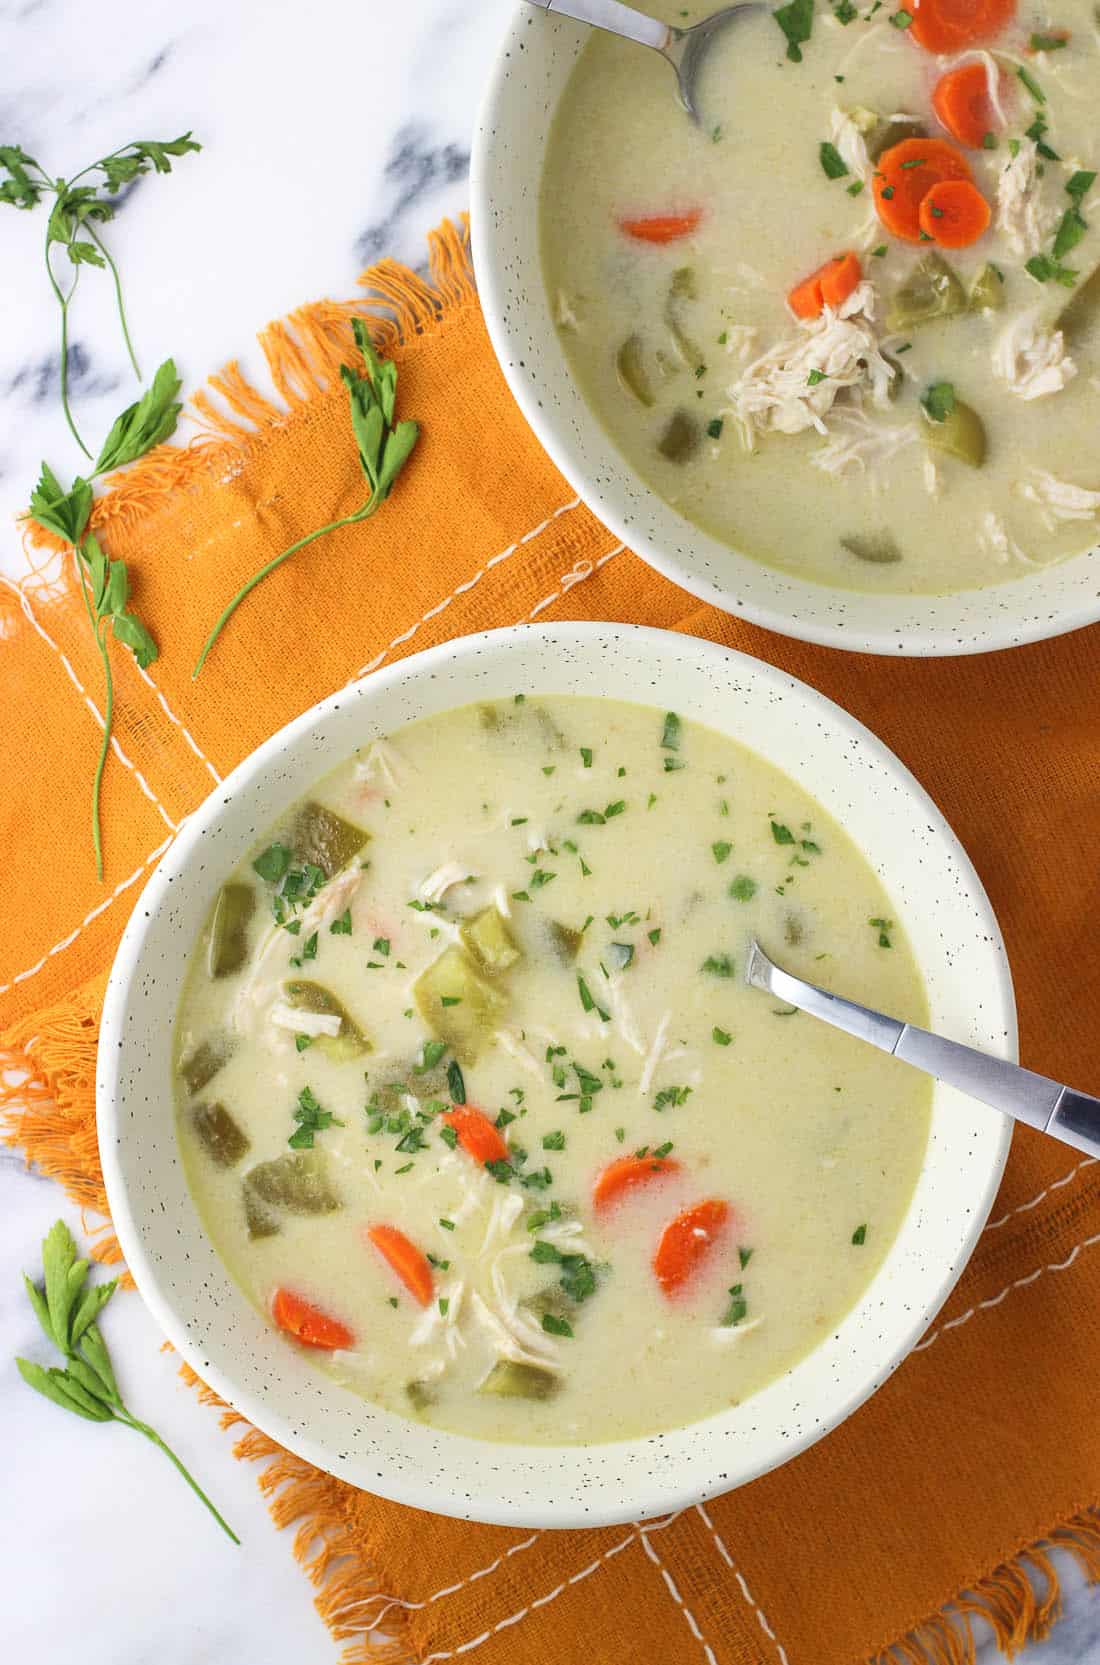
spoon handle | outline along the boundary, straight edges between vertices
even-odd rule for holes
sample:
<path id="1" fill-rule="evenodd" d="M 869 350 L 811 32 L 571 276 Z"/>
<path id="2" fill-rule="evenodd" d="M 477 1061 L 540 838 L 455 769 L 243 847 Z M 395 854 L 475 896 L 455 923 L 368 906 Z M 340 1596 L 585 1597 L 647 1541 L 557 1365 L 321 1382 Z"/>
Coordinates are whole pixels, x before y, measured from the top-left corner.
<path id="1" fill-rule="evenodd" d="M 667 48 L 673 38 L 674 32 L 669 26 L 616 0 L 527 0 L 540 9 L 572 18 L 661 51 Z"/>
<path id="2" fill-rule="evenodd" d="M 1008 1115 L 1095 1157 L 1100 1157 L 1100 1100 L 1006 1061 L 897 1020 L 822 989 L 780 968 L 752 941 L 746 965 L 746 981 L 793 1006 L 871 1044 Z"/>

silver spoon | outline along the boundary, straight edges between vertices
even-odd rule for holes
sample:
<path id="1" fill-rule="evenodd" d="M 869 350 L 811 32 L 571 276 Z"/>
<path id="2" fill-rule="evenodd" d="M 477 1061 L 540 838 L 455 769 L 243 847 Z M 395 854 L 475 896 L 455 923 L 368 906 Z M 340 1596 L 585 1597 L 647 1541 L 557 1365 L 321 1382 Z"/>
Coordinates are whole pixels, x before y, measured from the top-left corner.
<path id="1" fill-rule="evenodd" d="M 745 970 L 746 982 L 908 1063 L 1013 1118 L 1050 1135 L 1094 1157 L 1100 1157 L 1100 1100 L 993 1056 L 930 1033 L 820 989 L 775 965 L 754 938 L 750 944 Z"/>
<path id="2" fill-rule="evenodd" d="M 679 28 L 666 24 L 616 0 L 528 0 L 540 9 L 569 17 L 655 49 L 669 62 L 676 74 L 681 102 L 696 124 L 700 118 L 695 96 L 697 81 L 705 55 L 718 34 L 738 16 L 767 9 L 762 0 L 743 0 L 724 6 L 700 22 L 688 28 Z"/>

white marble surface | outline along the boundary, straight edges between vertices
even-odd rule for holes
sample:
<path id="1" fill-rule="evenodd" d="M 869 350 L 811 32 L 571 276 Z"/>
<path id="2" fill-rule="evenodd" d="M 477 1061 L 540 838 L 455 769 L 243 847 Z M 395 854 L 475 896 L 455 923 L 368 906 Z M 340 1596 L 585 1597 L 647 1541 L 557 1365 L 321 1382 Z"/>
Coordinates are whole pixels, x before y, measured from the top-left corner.
<path id="1" fill-rule="evenodd" d="M 67 173 L 135 136 L 169 138 L 191 127 L 206 147 L 168 178 L 148 177 L 131 193 L 109 235 L 123 273 L 138 352 L 147 369 L 172 353 L 188 385 L 232 355 L 256 373 L 255 326 L 323 293 L 347 295 L 361 266 L 383 252 L 418 263 L 428 227 L 465 206 L 469 137 L 482 80 L 512 0 L 415 0 L 401 7 L 372 0 L 237 5 L 161 0 L 0 0 L 0 142 L 19 142 L 49 169 Z M 227 1544 L 162 1457 L 129 1431 L 72 1420 L 23 1387 L 8 1359 L 16 1350 L 41 1355 L 36 1325 L 20 1293 L 19 1272 L 36 1267 L 39 1241 L 59 1211 L 78 1229 L 77 1213 L 49 1182 L 25 1173 L 19 1157 L 0 1155 L 0 1425 L 4 1430 L 4 1507 L 0 1514 L 0 1605 L 5 1658 L 54 1665 L 78 1648 L 83 1665 L 187 1665 L 262 1658 L 270 1665 L 321 1665 L 338 1657 L 312 1607 L 310 1588 L 293 1567 L 288 1539 L 272 1530 L 249 1468 L 231 1461 L 212 1415 L 180 1384 L 153 1324 L 135 1296 L 118 1297 L 105 1324 L 128 1400 L 191 1464 L 244 1540 L 240 1551 Z M 42 218 L 0 207 L 0 260 L 4 302 L 0 332 L 0 569 L 18 573 L 23 559 L 14 521 L 43 456 L 71 476 L 80 460 L 59 415 L 56 394 L 56 316 L 41 265 Z M 102 273 L 83 276 L 72 327 L 80 368 L 73 388 L 78 418 L 94 444 L 134 393 Z M 1068 1616 L 1039 1655 L 1043 1665 L 1100 1663 L 1100 1600 L 1067 1568 Z"/>

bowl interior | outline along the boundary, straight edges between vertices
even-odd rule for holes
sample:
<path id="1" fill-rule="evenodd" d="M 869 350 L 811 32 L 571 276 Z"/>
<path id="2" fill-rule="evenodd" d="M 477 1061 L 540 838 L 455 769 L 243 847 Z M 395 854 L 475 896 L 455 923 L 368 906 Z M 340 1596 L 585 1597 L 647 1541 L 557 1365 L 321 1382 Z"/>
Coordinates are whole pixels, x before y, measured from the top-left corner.
<path id="1" fill-rule="evenodd" d="M 939 596 L 872 595 L 820 585 L 764 566 L 690 524 L 635 474 L 586 404 L 572 379 L 553 323 L 540 260 L 538 203 L 543 161 L 555 108 L 570 72 L 590 32 L 582 25 L 523 6 L 507 33 L 479 118 L 472 161 L 472 216 L 474 256 L 481 299 L 494 349 L 521 410 L 553 462 L 601 521 L 650 565 L 706 602 L 789 636 L 855 651 L 911 655 L 948 655 L 1004 648 L 1079 628 L 1100 618 L 1100 547 L 1052 568 L 1030 572 L 1002 585 Z"/>
<path id="2" fill-rule="evenodd" d="M 413 719 L 477 699 L 506 697 L 516 691 L 599 694 L 673 709 L 739 740 L 796 777 L 847 830 L 874 865 L 906 925 L 926 979 L 933 1025 L 952 1038 L 1015 1056 L 1015 1016 L 1008 970 L 996 922 L 970 864 L 929 799 L 879 741 L 823 697 L 767 665 L 690 637 L 614 625 L 571 624 L 505 630 L 449 643 L 376 674 L 306 713 L 247 759 L 189 820 L 153 875 L 130 920 L 115 963 L 103 1020 L 97 1083 L 100 1146 L 111 1209 L 128 1263 L 164 1331 L 203 1378 L 261 1428 L 307 1459 L 366 1489 L 425 1509 L 502 1523 L 576 1527 L 652 1515 L 740 1484 L 790 1456 L 832 1427 L 878 1385 L 915 1342 L 957 1277 L 985 1218 L 1008 1151 L 1009 1123 L 943 1086 L 935 1089 L 929 1151 L 897 1242 L 861 1302 L 811 1355 L 743 1405 L 690 1427 L 641 1440 L 565 1448 L 496 1445 L 435 1431 L 380 1411 L 313 1370 L 268 1327 L 231 1282 L 202 1227 L 186 1184 L 176 1142 L 171 1081 L 172 1030 L 189 951 L 219 884 L 250 841 L 324 773 L 358 746 Z"/>

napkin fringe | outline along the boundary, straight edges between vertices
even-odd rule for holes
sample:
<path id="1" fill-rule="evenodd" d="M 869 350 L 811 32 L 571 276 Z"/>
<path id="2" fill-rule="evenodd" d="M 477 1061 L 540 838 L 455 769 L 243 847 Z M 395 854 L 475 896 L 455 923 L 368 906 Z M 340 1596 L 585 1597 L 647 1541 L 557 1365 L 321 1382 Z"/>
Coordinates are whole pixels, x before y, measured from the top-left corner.
<path id="1" fill-rule="evenodd" d="M 1026 1548 L 901 1639 L 874 1656 L 868 1665 L 977 1665 L 978 1653 L 971 1621 L 978 1617 L 992 1630 L 997 1649 L 1010 1660 L 1027 1644 L 1044 1640 L 1062 1615 L 1061 1579 L 1049 1552 L 1056 1549 L 1068 1552 L 1077 1561 L 1089 1583 L 1100 1582 L 1100 1517 L 1095 1510 L 1083 1510 L 1038 1542 Z"/>
<path id="2" fill-rule="evenodd" d="M 162 444 L 128 468 L 105 477 L 106 490 L 93 504 L 90 526 L 108 541 L 113 527 L 129 530 L 165 505 L 175 493 L 195 488 L 213 474 L 229 480 L 246 466 L 254 450 L 305 406 L 338 390 L 340 365 L 357 359 L 350 323 L 355 316 L 368 319 L 374 344 L 382 356 L 401 358 L 429 334 L 463 313 L 476 300 L 467 215 L 456 223 L 446 219 L 428 235 L 428 269 L 426 277 L 388 258 L 365 270 L 357 280 L 365 295 L 344 301 L 325 299 L 305 305 L 266 327 L 257 337 L 277 399 L 252 384 L 235 359 L 207 380 L 210 391 L 199 389 L 190 400 L 201 431 L 185 446 Z M 68 545 L 30 519 L 23 522 L 23 537 L 34 580 L 51 595 L 59 584 L 53 561 L 35 561 L 34 549 L 56 554 Z"/>

